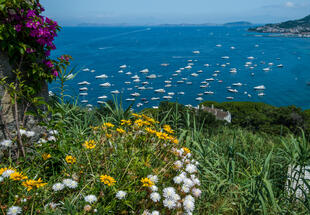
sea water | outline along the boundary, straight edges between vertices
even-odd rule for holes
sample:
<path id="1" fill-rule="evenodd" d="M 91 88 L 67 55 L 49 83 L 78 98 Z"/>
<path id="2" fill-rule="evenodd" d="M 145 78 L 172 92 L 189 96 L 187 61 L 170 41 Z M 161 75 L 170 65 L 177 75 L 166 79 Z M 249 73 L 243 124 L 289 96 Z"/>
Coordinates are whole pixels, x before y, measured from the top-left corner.
<path id="1" fill-rule="evenodd" d="M 67 53 L 74 58 L 72 65 L 78 73 L 74 79 L 67 82 L 69 95 L 80 97 L 78 101 L 88 100 L 84 105 L 91 104 L 96 106 L 100 96 L 107 96 L 106 101 L 112 98 L 111 91 L 119 90 L 118 98 L 122 100 L 125 106 L 133 103 L 127 98 L 135 98 L 134 109 L 138 103 L 144 104 L 139 108 L 157 106 L 170 91 L 175 93 L 170 100 L 195 106 L 201 102 L 195 99 L 201 96 L 203 100 L 218 101 L 228 101 L 226 97 L 233 97 L 233 101 L 251 101 L 262 102 L 277 106 L 284 106 L 293 105 L 306 109 L 310 109 L 310 86 L 306 83 L 310 82 L 310 38 L 298 38 L 274 37 L 269 35 L 247 32 L 247 27 L 64 27 L 55 41 L 57 48 L 53 53 L 53 58 Z M 79 89 L 84 86 L 77 85 L 83 81 L 89 81 L 87 96 L 79 96 Z M 212 77 L 215 81 L 209 81 L 208 88 L 201 88 L 201 82 Z M 257 91 L 253 88 L 260 85 L 264 85 L 267 88 L 263 91 Z M 174 72 L 189 65 L 188 63 L 193 64 L 191 69 L 185 69 L 178 73 Z M 139 90 L 145 80 L 149 82 L 145 90 Z M 95 77 L 106 73 L 108 79 L 96 79 Z M 136 75 L 140 76 L 140 82 L 133 82 L 132 76 Z M 56 83 L 51 83 L 49 89 L 56 92 Z M 112 87 L 99 87 L 104 82 L 109 82 Z M 171 87 L 165 87 L 165 80 L 171 80 Z M 158 77 L 154 79 L 147 79 L 146 76 L 154 74 Z M 155 89 L 164 89 L 166 93 L 155 93 Z M 148 69 L 149 73 L 145 74 L 138 72 L 144 69 Z M 229 92 L 228 88 L 236 89 L 238 93 Z M 206 91 L 213 91 L 213 95 L 202 94 Z M 231 84 L 241 82 L 243 86 L 234 86 Z M 139 97 L 130 96 L 135 92 L 140 93 Z M 120 69 L 120 65 L 126 64 L 128 68 Z M 161 100 L 151 100 L 152 97 L 159 97 Z M 236 69 L 236 73 L 230 73 L 232 68 Z M 264 71 L 263 68 L 269 68 L 269 71 Z M 258 93 L 264 93 L 264 96 L 259 96 Z M 133 75 L 125 75 L 129 71 Z M 160 64 L 170 64 L 164 67 Z M 182 79 L 185 83 L 178 83 Z M 126 80 L 132 84 L 125 84 Z M 192 82 L 191 86 L 185 82 Z M 184 91 L 184 95 L 177 94 Z M 197 73 L 196 77 L 190 74 Z M 276 65 L 283 64 L 281 68 Z M 209 64 L 208 68 L 204 64 Z M 123 73 L 119 73 L 121 69 Z"/>

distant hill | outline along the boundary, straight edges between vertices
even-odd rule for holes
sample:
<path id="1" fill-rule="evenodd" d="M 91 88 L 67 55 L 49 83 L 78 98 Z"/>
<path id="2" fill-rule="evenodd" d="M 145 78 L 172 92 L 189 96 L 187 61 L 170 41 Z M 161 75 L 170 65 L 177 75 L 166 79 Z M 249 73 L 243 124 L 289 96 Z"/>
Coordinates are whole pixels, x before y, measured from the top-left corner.
<path id="1" fill-rule="evenodd" d="M 241 21 L 237 22 L 233 22 L 225 23 L 224 26 L 252 26 L 253 24 L 249 22 L 244 21 Z"/>
<path id="2" fill-rule="evenodd" d="M 310 37 L 310 15 L 307 16 L 301 19 L 297 20 L 288 21 L 277 24 L 268 24 L 264 26 L 255 27 L 253 28 L 249 28 L 249 32 L 250 31 L 265 33 L 280 33 L 286 35 L 297 35 L 303 37 Z"/>

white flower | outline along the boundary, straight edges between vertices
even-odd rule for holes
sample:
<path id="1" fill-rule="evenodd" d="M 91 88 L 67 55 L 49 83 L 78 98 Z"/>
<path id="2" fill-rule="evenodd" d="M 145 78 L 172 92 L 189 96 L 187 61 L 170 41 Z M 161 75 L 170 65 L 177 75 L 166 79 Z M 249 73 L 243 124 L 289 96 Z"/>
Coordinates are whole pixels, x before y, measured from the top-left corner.
<path id="1" fill-rule="evenodd" d="M 167 207 L 168 209 L 172 209 L 176 207 L 176 202 L 170 199 L 165 199 L 163 202 L 164 207 Z"/>
<path id="2" fill-rule="evenodd" d="M 174 164 L 175 168 L 179 169 L 183 167 L 183 163 L 179 160 L 177 161 L 175 161 Z"/>
<path id="3" fill-rule="evenodd" d="M 195 206 L 194 202 L 189 200 L 185 200 L 183 203 L 184 210 L 187 212 L 193 212 L 195 207 Z"/>
<path id="4" fill-rule="evenodd" d="M 88 195 L 84 197 L 84 200 L 89 203 L 92 204 L 92 203 L 97 201 L 97 197 L 94 195 Z"/>
<path id="5" fill-rule="evenodd" d="M 189 173 L 191 174 L 197 172 L 197 167 L 195 165 L 191 164 L 187 164 L 186 167 L 186 169 L 185 170 Z"/>
<path id="6" fill-rule="evenodd" d="M 23 136 L 21 135 L 26 135 L 27 131 L 23 129 L 18 130 L 20 131 L 20 135 Z"/>
<path id="7" fill-rule="evenodd" d="M 150 194 L 150 197 L 153 202 L 159 202 L 161 198 L 159 193 L 155 192 L 154 192 Z"/>
<path id="8" fill-rule="evenodd" d="M 35 134 L 35 132 L 33 131 L 26 131 L 26 134 L 25 135 L 29 138 L 34 136 Z"/>
<path id="9" fill-rule="evenodd" d="M 175 193 L 175 189 L 172 187 L 166 187 L 168 188 L 164 188 L 163 191 L 163 196 L 168 199 L 173 199 L 173 197 Z"/>
<path id="10" fill-rule="evenodd" d="M 173 178 L 174 183 L 178 184 L 182 183 L 183 179 L 182 181 L 182 177 L 178 176 L 177 176 Z"/>
<path id="11" fill-rule="evenodd" d="M 50 130 L 49 133 L 51 135 L 57 135 L 58 133 L 58 131 L 56 130 Z"/>
<path id="12" fill-rule="evenodd" d="M 50 136 L 49 138 L 48 136 L 48 141 L 56 141 L 56 138 L 54 136 Z"/>
<path id="13" fill-rule="evenodd" d="M 64 185 L 68 187 L 73 189 L 77 187 L 78 185 L 79 184 L 75 181 L 71 179 L 64 179 L 63 182 Z"/>
<path id="14" fill-rule="evenodd" d="M 190 191 L 190 187 L 188 187 L 188 186 L 184 184 L 181 189 L 183 191 L 181 192 L 188 193 Z"/>
<path id="15" fill-rule="evenodd" d="M 188 200 L 194 202 L 195 202 L 194 196 L 193 198 L 191 195 L 187 195 L 184 199 L 184 200 Z"/>
<path id="16" fill-rule="evenodd" d="M 160 215 L 159 211 L 154 211 L 150 214 L 153 215 Z"/>
<path id="17" fill-rule="evenodd" d="M 0 176 L 0 181 L 1 183 L 4 179 L 4 178 Z"/>
<path id="18" fill-rule="evenodd" d="M 8 148 L 12 146 L 12 141 L 10 140 L 3 140 L 0 144 L 1 145 L 4 147 Z"/>
<path id="19" fill-rule="evenodd" d="M 201 196 L 202 191 L 201 190 L 197 188 L 193 188 L 192 190 L 192 194 L 197 198 Z"/>
<path id="20" fill-rule="evenodd" d="M 184 180 L 183 178 L 184 185 L 185 185 L 189 187 L 193 187 L 194 185 L 193 181 L 190 179 L 189 178 L 185 178 Z"/>
<path id="21" fill-rule="evenodd" d="M 125 198 L 127 194 L 127 192 L 123 191 L 118 191 L 116 194 L 116 198 L 120 199 L 120 200 Z"/>
<path id="22" fill-rule="evenodd" d="M 178 176 L 182 178 L 182 181 L 187 178 L 186 176 L 186 172 L 180 172 L 182 173 Z"/>
<path id="23" fill-rule="evenodd" d="M 51 91 L 49 91 L 49 96 L 54 96 L 55 94 Z"/>
<path id="24" fill-rule="evenodd" d="M 94 211 L 95 214 L 97 211 L 97 209 L 92 210 Z"/>
<path id="25" fill-rule="evenodd" d="M 155 185 L 158 181 L 158 176 L 156 175 L 148 175 L 147 178 L 149 178 Z"/>
<path id="26" fill-rule="evenodd" d="M 175 193 L 172 198 L 174 201 L 179 201 L 181 199 L 179 195 Z"/>
<path id="27" fill-rule="evenodd" d="M 154 185 L 150 187 L 151 191 L 155 192 L 158 191 L 158 187 L 155 185 Z"/>
<path id="28" fill-rule="evenodd" d="M 13 206 L 9 208 L 7 212 L 7 215 L 16 215 L 21 213 L 22 211 L 21 207 L 15 206 Z"/>
<path id="29" fill-rule="evenodd" d="M 63 190 L 65 186 L 63 186 L 65 185 L 61 183 L 57 183 L 53 185 L 52 188 L 54 191 L 58 191 Z"/>
<path id="30" fill-rule="evenodd" d="M 2 177 L 5 178 L 11 177 L 9 176 L 16 171 L 9 169 L 8 169 L 2 173 Z"/>
<path id="31" fill-rule="evenodd" d="M 27 202 L 27 200 L 25 197 L 23 200 L 22 198 L 22 202 L 25 202 L 23 203 Z"/>
<path id="32" fill-rule="evenodd" d="M 40 138 L 37 143 L 41 144 L 42 143 L 46 143 L 47 142 L 44 138 Z"/>
<path id="33" fill-rule="evenodd" d="M 74 78 L 74 75 L 73 74 L 69 74 L 66 78 L 66 80 L 70 80 Z"/>

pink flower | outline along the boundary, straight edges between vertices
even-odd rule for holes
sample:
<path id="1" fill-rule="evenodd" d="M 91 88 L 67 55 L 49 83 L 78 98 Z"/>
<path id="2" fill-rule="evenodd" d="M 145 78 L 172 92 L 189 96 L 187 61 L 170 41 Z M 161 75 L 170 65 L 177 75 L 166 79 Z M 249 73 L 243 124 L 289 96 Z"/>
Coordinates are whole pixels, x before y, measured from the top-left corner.
<path id="1" fill-rule="evenodd" d="M 54 66 L 52 62 L 50 61 L 46 61 L 45 64 L 48 68 L 53 68 Z"/>
<path id="2" fill-rule="evenodd" d="M 53 74 L 56 78 L 58 76 L 58 72 L 55 70 L 54 69 Z"/>
<path id="3" fill-rule="evenodd" d="M 26 52 L 29 53 L 34 53 L 36 51 L 34 49 L 30 48 L 26 48 Z"/>
<path id="4" fill-rule="evenodd" d="M 18 32 L 20 32 L 22 27 L 20 24 L 18 24 L 14 26 L 14 29 Z"/>

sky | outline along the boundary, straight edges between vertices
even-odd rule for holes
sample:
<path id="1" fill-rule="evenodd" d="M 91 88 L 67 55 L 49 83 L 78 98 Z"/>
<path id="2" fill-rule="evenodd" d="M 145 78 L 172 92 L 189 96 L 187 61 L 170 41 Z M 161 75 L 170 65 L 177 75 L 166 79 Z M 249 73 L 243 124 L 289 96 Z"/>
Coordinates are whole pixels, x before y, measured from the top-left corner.
<path id="1" fill-rule="evenodd" d="M 45 7 L 46 11 L 44 15 L 51 17 L 62 25 L 67 26 L 73 26 L 83 23 L 116 24 L 125 23 L 135 25 L 166 24 L 171 24 L 190 23 L 194 24 L 209 23 L 215 23 L 219 24 L 227 22 L 246 21 L 259 24 L 268 23 L 274 23 L 292 19 L 298 19 L 310 14 L 310 0 L 216 0 L 41 0 L 42 5 Z"/>

